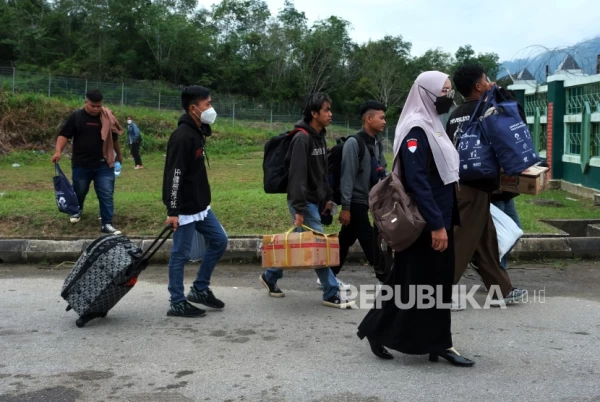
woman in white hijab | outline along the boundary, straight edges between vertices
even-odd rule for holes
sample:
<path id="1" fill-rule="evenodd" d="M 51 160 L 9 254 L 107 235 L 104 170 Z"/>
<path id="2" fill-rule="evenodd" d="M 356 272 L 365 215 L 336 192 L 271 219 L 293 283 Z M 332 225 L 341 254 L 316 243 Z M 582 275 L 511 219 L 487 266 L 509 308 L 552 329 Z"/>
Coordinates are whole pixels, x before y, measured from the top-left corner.
<path id="1" fill-rule="evenodd" d="M 454 276 L 454 249 L 453 226 L 459 224 L 455 193 L 458 181 L 459 165 L 458 153 L 448 137 L 440 120 L 440 115 L 448 112 L 453 103 L 454 92 L 447 74 L 435 71 L 420 74 L 412 87 L 399 120 L 394 141 L 394 163 L 393 172 L 400 177 L 407 191 L 411 195 L 427 225 L 420 237 L 406 250 L 396 253 L 394 269 L 384 284 L 393 288 L 393 297 L 385 302 L 383 297 L 367 315 L 359 327 L 358 336 L 362 339 L 366 336 L 374 354 L 383 359 L 393 359 L 386 347 L 407 354 L 429 354 L 429 361 L 439 361 L 439 356 L 458 366 L 472 366 L 474 362 L 459 355 L 453 347 L 451 332 L 451 301 Z M 424 286 L 433 291 L 434 306 L 419 306 L 419 294 L 423 294 Z"/>

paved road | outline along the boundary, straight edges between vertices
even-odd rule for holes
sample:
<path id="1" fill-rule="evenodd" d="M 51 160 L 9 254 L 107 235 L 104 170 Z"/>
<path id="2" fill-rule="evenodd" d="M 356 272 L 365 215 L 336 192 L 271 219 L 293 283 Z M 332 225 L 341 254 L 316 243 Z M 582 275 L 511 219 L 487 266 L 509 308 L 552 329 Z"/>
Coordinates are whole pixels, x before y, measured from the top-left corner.
<path id="1" fill-rule="evenodd" d="M 134 290 L 105 319 L 93 321 L 84 329 L 75 328 L 75 313 L 65 311 L 65 302 L 57 295 L 68 270 L 60 268 L 0 265 L 0 402 L 17 401 L 418 401 L 600 401 L 600 263 L 591 263 L 551 266 L 530 266 L 510 271 L 514 284 L 537 290 L 545 289 L 545 302 L 536 301 L 502 310 L 469 310 L 453 314 L 454 347 L 478 362 L 473 369 L 455 368 L 444 362 L 430 364 L 425 356 L 406 356 L 396 353 L 393 361 L 379 361 L 354 334 L 366 311 L 356 310 L 341 311 L 321 306 L 313 272 L 292 272 L 280 283 L 288 297 L 271 300 L 257 281 L 260 269 L 257 265 L 219 266 L 214 277 L 213 291 L 227 303 L 225 312 L 211 312 L 201 319 L 166 318 L 167 300 L 165 267 L 150 267 Z M 375 282 L 365 267 L 352 267 L 344 272 L 344 279 L 355 284 Z M 193 274 L 191 266 L 186 278 L 191 281 Z M 472 276 L 465 283 L 478 283 Z"/>

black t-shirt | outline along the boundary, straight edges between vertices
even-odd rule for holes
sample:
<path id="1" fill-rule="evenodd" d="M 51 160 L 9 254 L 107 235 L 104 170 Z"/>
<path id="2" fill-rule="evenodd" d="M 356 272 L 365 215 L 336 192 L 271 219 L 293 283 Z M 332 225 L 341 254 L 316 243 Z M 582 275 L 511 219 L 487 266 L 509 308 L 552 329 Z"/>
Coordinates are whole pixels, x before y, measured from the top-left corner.
<path id="1" fill-rule="evenodd" d="M 80 109 L 70 114 L 62 127 L 59 135 L 73 140 L 73 146 L 72 167 L 85 168 L 95 168 L 101 165 L 105 160 L 103 153 L 103 142 L 101 134 L 102 125 L 100 116 L 91 116 L 84 109 Z M 115 139 L 115 134 L 112 138 Z"/>

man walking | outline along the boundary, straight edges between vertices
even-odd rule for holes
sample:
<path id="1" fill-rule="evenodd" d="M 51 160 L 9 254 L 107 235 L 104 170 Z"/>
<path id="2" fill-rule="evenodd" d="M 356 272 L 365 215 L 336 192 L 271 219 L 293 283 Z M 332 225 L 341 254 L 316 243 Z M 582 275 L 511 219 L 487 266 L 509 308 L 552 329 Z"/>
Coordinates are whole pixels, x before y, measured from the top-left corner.
<path id="1" fill-rule="evenodd" d="M 84 204 L 92 180 L 99 201 L 101 220 L 101 232 L 112 234 L 121 234 L 112 224 L 114 209 L 114 190 L 115 178 L 114 167 L 115 161 L 122 162 L 122 157 L 118 137 L 123 131 L 113 114 L 108 108 L 103 107 L 103 94 L 97 90 L 87 91 L 84 107 L 73 112 L 64 123 L 57 139 L 55 152 L 51 159 L 54 164 L 60 161 L 62 152 L 68 141 L 72 139 L 72 175 L 73 185 L 80 207 L 80 213 L 70 216 L 70 222 L 75 223 L 80 221 L 84 208 Z"/>
<path id="2" fill-rule="evenodd" d="M 181 96 L 185 113 L 180 117 L 177 128 L 171 136 L 168 142 L 163 181 L 163 201 L 167 209 L 168 218 L 166 224 L 174 227 L 173 243 L 169 265 L 169 277 L 170 307 L 166 315 L 176 317 L 200 317 L 205 315 L 206 311 L 193 306 L 190 302 L 216 309 L 223 309 L 225 304 L 215 297 L 209 286 L 212 273 L 217 263 L 222 256 L 228 244 L 227 235 L 211 208 L 211 192 L 205 162 L 206 154 L 205 150 L 206 138 L 212 134 L 211 127 L 217 115 L 211 104 L 212 100 L 208 89 L 200 86 L 191 86 L 184 89 Z M 189 260 L 195 231 L 199 232 L 205 239 L 207 247 L 195 280 L 186 298 L 184 294 L 184 267 Z"/>
<path id="3" fill-rule="evenodd" d="M 499 256 L 497 235 L 490 211 L 491 193 L 499 187 L 499 178 L 466 182 L 461 180 L 457 198 L 460 215 L 461 226 L 455 227 L 455 247 L 456 251 L 455 276 L 455 285 L 459 282 L 469 262 L 481 277 L 488 291 L 493 286 L 499 286 L 504 299 L 492 300 L 491 306 L 521 302 L 527 295 L 527 290 L 513 287 L 507 271 L 501 268 Z M 488 81 L 482 66 L 475 64 L 467 64 L 460 67 L 454 74 L 453 78 L 456 88 L 466 100 L 452 112 L 448 122 L 446 131 L 452 141 L 461 125 L 465 127 L 474 112 L 480 98 L 494 85 Z M 485 111 L 481 108 L 474 117 L 478 119 Z M 463 309 L 463 305 L 456 309 Z"/>
<path id="4" fill-rule="evenodd" d="M 142 140 L 141 134 L 139 129 L 137 125 L 133 121 L 131 116 L 127 116 L 127 121 L 128 125 L 127 130 L 130 149 L 131 154 L 134 159 L 135 166 L 134 167 L 135 170 L 143 169 L 143 166 L 140 153 L 140 148 Z"/>
<path id="5" fill-rule="evenodd" d="M 322 232 L 321 213 L 332 208 L 331 198 L 332 194 L 327 181 L 327 166 L 326 127 L 330 125 L 332 119 L 331 100 L 327 94 L 321 93 L 309 95 L 305 103 L 303 120 L 297 123 L 295 127 L 298 131 L 294 136 L 290 144 L 285 160 L 289 170 L 287 194 L 288 207 L 294 223 L 298 227 L 305 225 L 314 230 Z M 323 285 L 323 304 L 328 307 L 343 308 L 351 307 L 354 303 L 340 294 L 338 283 L 330 267 L 314 269 Z M 283 277 L 283 270 L 276 268 L 269 268 L 258 278 L 267 289 L 271 297 L 281 297 L 285 295 L 277 285 L 277 281 Z"/>
<path id="6" fill-rule="evenodd" d="M 367 101 L 360 106 L 360 111 L 363 127 L 358 133 L 347 139 L 343 146 L 342 157 L 340 186 L 342 210 L 339 217 L 342 228 L 339 235 L 340 247 L 340 265 L 331 269 L 337 277 L 345 262 L 350 247 L 358 240 L 371 267 L 375 264 L 374 257 L 375 247 L 374 231 L 369 218 L 369 193 L 372 188 L 381 178 L 385 177 L 386 164 L 382 144 L 377 138 L 378 134 L 384 131 L 386 124 L 385 116 L 386 108 L 383 104 L 373 101 Z M 350 287 L 337 278 L 341 289 L 346 289 Z"/>

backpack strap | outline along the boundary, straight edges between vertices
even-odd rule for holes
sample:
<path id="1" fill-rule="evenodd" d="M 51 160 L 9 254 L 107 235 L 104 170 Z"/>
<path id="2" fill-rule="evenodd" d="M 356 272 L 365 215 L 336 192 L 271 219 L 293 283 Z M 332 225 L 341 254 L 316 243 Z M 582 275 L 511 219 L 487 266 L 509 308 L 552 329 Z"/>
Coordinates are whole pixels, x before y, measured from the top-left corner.
<path id="1" fill-rule="evenodd" d="M 359 160 L 359 166 L 362 161 L 365 155 L 366 151 L 366 145 L 363 139 L 357 134 L 354 134 L 356 135 L 351 136 L 355 138 L 358 144 L 359 148 L 359 156 L 358 154 Z"/>
<path id="2" fill-rule="evenodd" d="M 305 130 L 301 128 L 295 128 L 286 134 L 289 136 L 292 136 L 299 132 L 301 132 L 308 136 L 309 136 L 308 132 Z"/>

